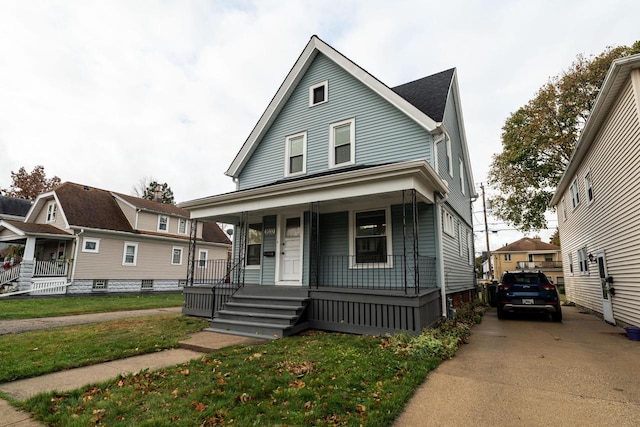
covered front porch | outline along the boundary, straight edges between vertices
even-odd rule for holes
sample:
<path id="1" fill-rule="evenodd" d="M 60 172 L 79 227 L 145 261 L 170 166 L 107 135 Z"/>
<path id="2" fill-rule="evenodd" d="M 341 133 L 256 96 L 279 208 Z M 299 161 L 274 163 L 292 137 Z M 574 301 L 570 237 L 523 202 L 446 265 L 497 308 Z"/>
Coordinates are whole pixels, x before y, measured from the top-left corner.
<path id="1" fill-rule="evenodd" d="M 364 167 L 302 179 L 285 180 L 269 186 L 188 202 L 182 206 L 191 210 L 193 218 L 213 220 L 234 225 L 233 257 L 225 266 L 225 275 L 206 273 L 221 270 L 220 261 L 201 259 L 195 251 L 191 252 L 187 286 L 184 290 L 186 313 L 192 307 L 216 323 L 240 289 L 246 294 L 249 287 L 266 297 L 294 295 L 303 297 L 305 305 L 295 324 L 320 329 L 373 334 L 398 331 L 419 332 L 439 319 L 444 312 L 439 259 L 439 202 L 448 189 L 424 160 L 397 164 Z M 256 313 L 247 313 L 244 318 L 254 320 Z M 210 304 L 194 302 L 197 298 L 208 300 Z M 278 300 L 271 300 L 271 305 L 278 305 Z"/>
<path id="2" fill-rule="evenodd" d="M 68 285 L 73 263 L 73 259 L 70 255 L 74 249 L 74 236 L 50 225 L 26 223 L 5 220 L 0 222 L 0 241 L 8 243 L 0 270 L 0 288 L 3 296 L 26 293 L 34 295 L 64 294 Z"/>

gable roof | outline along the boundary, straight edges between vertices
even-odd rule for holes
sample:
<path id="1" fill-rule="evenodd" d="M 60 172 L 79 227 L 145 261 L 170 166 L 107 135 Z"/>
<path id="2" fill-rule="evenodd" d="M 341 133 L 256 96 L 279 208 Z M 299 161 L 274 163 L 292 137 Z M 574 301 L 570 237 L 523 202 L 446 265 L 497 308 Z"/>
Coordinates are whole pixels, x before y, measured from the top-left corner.
<path id="1" fill-rule="evenodd" d="M 232 177 L 237 177 L 256 148 L 259 142 L 284 106 L 318 53 L 323 54 L 351 75 L 383 98 L 421 126 L 430 132 L 438 131 L 439 121 L 427 114 L 428 109 L 425 104 L 422 109 L 404 97 L 381 82 L 362 68 L 314 35 L 310 40 L 297 60 L 243 145 L 225 174 Z M 440 103 L 443 91 L 441 86 L 446 79 L 447 70 L 444 75 L 424 82 L 417 81 L 405 88 L 400 89 L 407 97 L 414 98 L 420 90 L 425 90 L 425 82 L 438 82 L 438 89 L 429 94 Z M 437 106 L 433 108 L 433 112 L 437 114 L 441 109 Z M 448 94 L 448 88 L 444 96 Z"/>
<path id="2" fill-rule="evenodd" d="M 538 238 L 534 238 L 524 237 L 524 238 L 493 251 L 494 252 L 522 252 L 545 251 L 559 251 L 562 249 L 560 247 L 555 245 L 543 242 Z"/>
<path id="3" fill-rule="evenodd" d="M 4 196 L 0 195 L 0 215 L 7 215 L 19 217 L 23 217 L 27 214 L 31 207 L 32 203 L 30 200 Z"/>
<path id="4" fill-rule="evenodd" d="M 26 234 L 49 235 L 53 235 L 70 236 L 71 234 L 60 229 L 50 224 L 32 223 L 28 223 L 20 221 L 10 220 L 2 220 L 1 222 L 4 227 L 8 228 L 15 233 L 22 236 Z"/>
<path id="5" fill-rule="evenodd" d="M 584 159 L 595 140 L 610 111 L 617 99 L 624 85 L 629 78 L 632 70 L 640 67 L 640 54 L 638 54 L 614 60 L 606 76 L 600 91 L 597 97 L 591 112 L 577 141 L 576 146 L 569 162 L 558 185 L 555 193 L 550 202 L 550 206 L 556 206 L 559 202 L 576 173 L 583 159 Z"/>
<path id="6" fill-rule="evenodd" d="M 391 88 L 396 93 L 401 96 L 415 106 L 425 114 L 437 122 L 442 122 L 450 88 L 452 83 L 455 68 L 454 68 Z"/>

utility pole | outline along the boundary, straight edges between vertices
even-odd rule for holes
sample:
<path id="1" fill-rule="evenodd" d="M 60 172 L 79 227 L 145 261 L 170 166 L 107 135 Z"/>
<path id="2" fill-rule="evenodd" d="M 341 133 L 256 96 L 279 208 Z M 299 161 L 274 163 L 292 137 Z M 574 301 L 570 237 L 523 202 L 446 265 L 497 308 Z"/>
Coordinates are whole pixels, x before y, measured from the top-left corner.
<path id="1" fill-rule="evenodd" d="M 485 232 L 487 251 L 487 258 L 488 262 L 490 279 L 493 279 L 493 271 L 491 257 L 491 253 L 489 239 L 489 233 L 487 219 L 487 212 L 486 208 L 485 193 L 484 186 L 481 182 L 480 187 L 482 191 L 483 210 L 484 216 Z"/>

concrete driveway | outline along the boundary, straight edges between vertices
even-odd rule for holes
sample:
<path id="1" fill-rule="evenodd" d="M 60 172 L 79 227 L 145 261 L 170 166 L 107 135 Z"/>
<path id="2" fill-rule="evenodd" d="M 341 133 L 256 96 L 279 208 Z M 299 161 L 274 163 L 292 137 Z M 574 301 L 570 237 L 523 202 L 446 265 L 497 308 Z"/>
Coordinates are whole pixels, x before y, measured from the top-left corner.
<path id="1" fill-rule="evenodd" d="M 486 313 L 482 324 L 475 327 L 469 343 L 460 349 L 454 359 L 445 362 L 435 370 L 418 390 L 395 425 L 404 426 L 640 426 L 640 342 L 627 340 L 622 329 L 607 324 L 598 318 L 573 307 L 563 307 L 564 322 L 558 324 L 539 317 L 514 317 L 507 320 L 497 320 L 495 308 Z"/>

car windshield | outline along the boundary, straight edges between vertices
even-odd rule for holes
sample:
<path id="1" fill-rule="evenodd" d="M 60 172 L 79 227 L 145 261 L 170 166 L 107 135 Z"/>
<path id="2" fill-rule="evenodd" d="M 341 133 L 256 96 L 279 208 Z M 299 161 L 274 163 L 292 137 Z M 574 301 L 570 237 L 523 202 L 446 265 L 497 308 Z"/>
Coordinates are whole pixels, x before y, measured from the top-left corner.
<path id="1" fill-rule="evenodd" d="M 510 284 L 548 284 L 549 282 L 544 274 L 536 273 L 506 273 L 503 278 L 502 282 Z"/>

